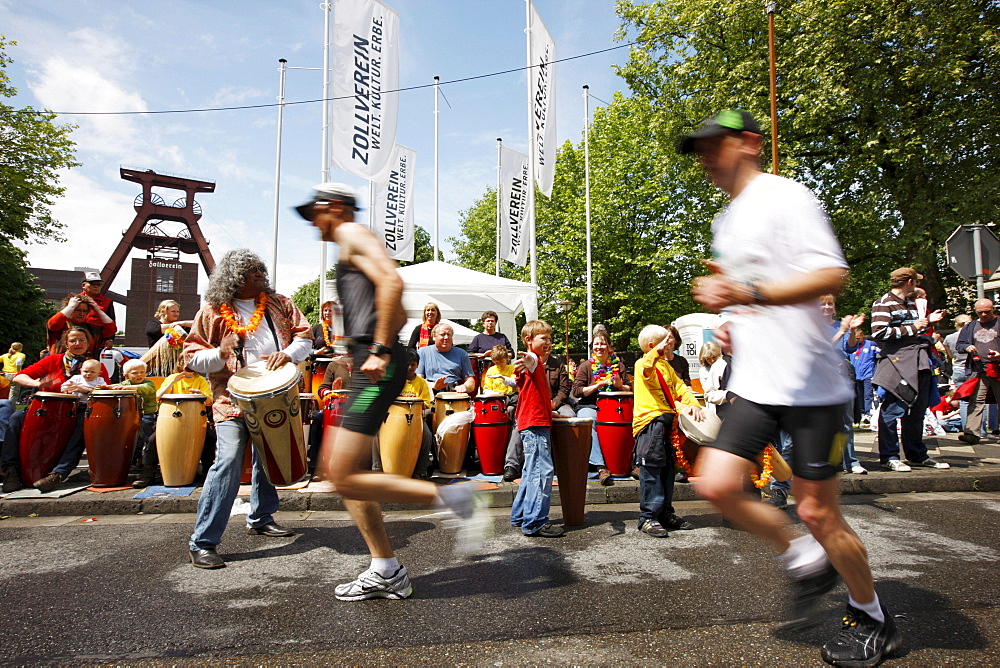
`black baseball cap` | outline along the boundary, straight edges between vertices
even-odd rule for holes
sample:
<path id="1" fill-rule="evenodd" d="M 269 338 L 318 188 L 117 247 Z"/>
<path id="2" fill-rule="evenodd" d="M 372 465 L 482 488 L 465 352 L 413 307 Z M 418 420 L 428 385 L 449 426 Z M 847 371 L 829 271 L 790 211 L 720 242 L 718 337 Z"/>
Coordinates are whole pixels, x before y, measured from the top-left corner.
<path id="1" fill-rule="evenodd" d="M 321 202 L 341 202 L 357 211 L 362 210 L 356 204 L 356 198 L 354 192 L 346 184 L 328 182 L 314 186 L 314 190 L 313 197 L 307 202 L 295 207 L 300 216 L 307 220 L 311 220 L 311 210 L 314 204 Z"/>
<path id="2" fill-rule="evenodd" d="M 696 153 L 695 144 L 697 140 L 709 138 L 732 132 L 741 132 L 745 131 L 757 134 L 762 134 L 758 124 L 750 113 L 742 110 L 731 109 L 723 111 L 716 116 L 704 119 L 696 131 L 683 137 L 679 144 L 679 153 L 684 154 Z"/>

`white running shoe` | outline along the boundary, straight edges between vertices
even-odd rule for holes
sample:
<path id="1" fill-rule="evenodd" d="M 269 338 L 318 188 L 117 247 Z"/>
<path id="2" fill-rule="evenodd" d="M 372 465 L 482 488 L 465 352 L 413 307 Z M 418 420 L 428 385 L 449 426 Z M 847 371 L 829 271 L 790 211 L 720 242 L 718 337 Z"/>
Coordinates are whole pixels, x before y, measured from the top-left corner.
<path id="1" fill-rule="evenodd" d="M 884 470 L 898 472 L 910 472 L 911 468 L 910 466 L 897 459 L 889 460 L 885 463 L 881 465 Z"/>
<path id="2" fill-rule="evenodd" d="M 352 582 L 339 585 L 335 588 L 336 598 L 343 601 L 357 601 L 375 598 L 404 599 L 412 595 L 412 587 L 405 566 L 401 565 L 397 571 L 387 578 L 371 570 L 364 571 Z"/>
<path id="3" fill-rule="evenodd" d="M 859 464 L 853 466 L 851 471 L 853 473 L 851 474 L 864 475 L 868 474 L 868 470 Z"/>

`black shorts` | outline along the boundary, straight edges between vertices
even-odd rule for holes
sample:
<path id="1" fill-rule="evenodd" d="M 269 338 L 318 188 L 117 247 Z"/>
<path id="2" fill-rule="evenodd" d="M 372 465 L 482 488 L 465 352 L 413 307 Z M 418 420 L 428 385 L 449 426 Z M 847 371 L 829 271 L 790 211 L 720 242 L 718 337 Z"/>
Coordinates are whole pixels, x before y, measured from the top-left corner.
<path id="1" fill-rule="evenodd" d="M 760 452 L 770 443 L 779 446 L 776 440 L 779 428 L 791 435 L 792 447 L 790 466 L 795 476 L 809 480 L 824 480 L 834 477 L 840 471 L 842 452 L 846 442 L 844 427 L 844 405 L 820 406 L 775 406 L 758 404 L 738 397 L 727 412 L 717 440 L 709 446 L 755 461 Z"/>
<path id="2" fill-rule="evenodd" d="M 368 344 L 352 344 L 349 349 L 353 359 L 353 368 L 349 389 L 351 390 L 341 427 L 350 431 L 372 436 L 378 433 L 391 405 L 399 395 L 405 385 L 408 366 L 405 350 L 398 341 L 393 347 L 384 377 L 374 384 L 360 369 L 369 356 Z"/>

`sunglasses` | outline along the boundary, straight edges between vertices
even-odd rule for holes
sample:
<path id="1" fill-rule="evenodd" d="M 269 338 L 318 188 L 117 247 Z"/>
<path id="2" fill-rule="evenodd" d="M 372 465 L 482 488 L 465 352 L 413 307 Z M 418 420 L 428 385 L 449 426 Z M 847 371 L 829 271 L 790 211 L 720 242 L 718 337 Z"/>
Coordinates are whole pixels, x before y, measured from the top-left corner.
<path id="1" fill-rule="evenodd" d="M 247 268 L 247 273 L 258 273 L 267 274 L 267 267 L 261 264 L 253 265 Z"/>

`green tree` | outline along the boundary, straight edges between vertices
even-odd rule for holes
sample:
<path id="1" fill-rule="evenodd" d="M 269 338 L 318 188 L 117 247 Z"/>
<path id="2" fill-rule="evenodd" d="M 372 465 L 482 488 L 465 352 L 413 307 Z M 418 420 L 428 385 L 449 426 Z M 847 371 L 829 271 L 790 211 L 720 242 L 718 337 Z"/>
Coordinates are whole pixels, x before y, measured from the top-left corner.
<path id="1" fill-rule="evenodd" d="M 34 280 L 25 268 L 25 253 L 12 244 L 16 242 L 61 241 L 61 224 L 51 216 L 50 207 L 65 191 L 59 184 L 58 171 L 79 165 L 74 160 L 74 144 L 69 137 L 73 126 L 54 124 L 55 114 L 26 107 L 20 110 L 1 101 L 17 95 L 5 70 L 12 61 L 4 52 L 5 47 L 14 43 L 0 35 L 0 280 L 5 289 L 0 293 L 0 309 L 5 315 L 0 321 L 0 346 L 6 347 L 11 341 L 21 341 L 30 361 L 45 344 L 45 322 L 51 310 Z"/>
<path id="2" fill-rule="evenodd" d="M 781 172 L 807 183 L 825 204 L 855 277 L 841 304 L 847 311 L 866 307 L 886 289 L 888 273 L 897 266 L 915 265 L 925 276 L 924 286 L 933 305 L 945 305 L 947 290 L 959 287 L 959 281 L 946 267 L 942 244 L 958 224 L 996 221 L 1000 185 L 994 176 L 1000 163 L 1000 117 L 994 112 L 1000 89 L 1000 6 L 990 0 L 930 1 L 803 0 L 783 7 L 776 21 Z M 620 35 L 640 40 L 620 72 L 636 95 L 649 100 L 653 110 L 649 126 L 666 147 L 705 116 L 734 105 L 752 111 L 769 135 L 766 18 L 758 1 L 740 0 L 722 5 L 710 1 L 633 3 L 619 0 L 617 10 L 624 22 Z"/>
<path id="3" fill-rule="evenodd" d="M 704 178 L 689 169 L 672 148 L 659 144 L 650 128 L 652 108 L 643 98 L 617 96 L 609 107 L 596 109 L 590 132 L 592 257 L 594 322 L 606 324 L 617 349 L 636 348 L 635 337 L 644 325 L 655 322 L 665 323 L 698 309 L 690 297 L 690 279 L 702 272 L 699 259 L 708 256 L 708 211 L 715 209 L 722 198 L 704 187 Z M 554 303 L 565 300 L 576 303 L 570 312 L 571 350 L 580 353 L 586 349 L 586 261 L 584 148 L 568 142 L 558 152 L 555 183 L 551 200 L 536 192 L 537 237 L 540 316 L 561 332 L 565 322 Z M 494 273 L 496 193 L 491 190 L 461 215 L 461 237 L 451 240 L 460 265 L 490 273 Z M 528 281 L 528 270 L 503 261 L 501 276 Z M 706 197 L 691 197 L 691 191 L 705 191 Z M 556 336 L 556 350 L 561 350 L 562 336 Z"/>

